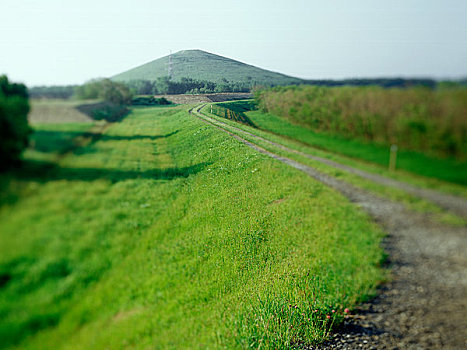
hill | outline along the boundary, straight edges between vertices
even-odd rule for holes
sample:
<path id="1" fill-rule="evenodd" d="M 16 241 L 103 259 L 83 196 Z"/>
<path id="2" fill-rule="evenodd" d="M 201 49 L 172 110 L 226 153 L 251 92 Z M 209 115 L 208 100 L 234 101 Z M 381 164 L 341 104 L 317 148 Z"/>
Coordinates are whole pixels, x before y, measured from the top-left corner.
<path id="1" fill-rule="evenodd" d="M 183 78 L 188 78 L 219 83 L 227 81 L 231 83 L 253 83 L 267 85 L 284 85 L 304 82 L 301 79 L 266 70 L 225 57 L 213 54 L 200 50 L 184 50 L 173 54 L 172 55 L 173 76 L 175 81 L 179 81 Z M 116 81 L 127 82 L 133 80 L 154 80 L 168 75 L 169 56 L 165 56 L 122 73 L 115 75 L 111 79 Z"/>

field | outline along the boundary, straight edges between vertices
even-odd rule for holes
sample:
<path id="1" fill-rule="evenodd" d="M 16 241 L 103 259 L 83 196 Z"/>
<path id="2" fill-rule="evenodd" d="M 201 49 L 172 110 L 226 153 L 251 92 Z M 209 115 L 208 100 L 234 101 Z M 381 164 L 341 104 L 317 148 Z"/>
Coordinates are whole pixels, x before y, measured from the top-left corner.
<path id="1" fill-rule="evenodd" d="M 128 109 L 124 106 L 109 102 L 100 100 L 46 99 L 33 99 L 31 102 L 31 111 L 28 117 L 30 124 L 82 123 L 91 123 L 97 120 L 104 120 L 113 122 L 118 120 L 128 113 Z"/>
<path id="2" fill-rule="evenodd" d="M 351 87 L 331 88 L 304 86 L 282 87 L 260 91 L 256 95 L 256 100 L 261 110 L 281 117 L 296 125 L 300 125 L 316 132 L 320 132 L 381 146 L 397 145 L 402 149 L 442 158 L 453 158 L 463 162 L 467 155 L 467 88 L 445 88 L 429 89 L 425 88 L 385 89 L 378 87 Z"/>
<path id="3" fill-rule="evenodd" d="M 28 117 L 30 123 L 34 124 L 41 123 L 84 123 L 93 121 L 91 117 L 76 108 L 83 103 L 82 101 L 56 100 L 49 100 L 51 99 L 44 100 L 38 99 L 31 101 L 31 111 Z"/>
<path id="4" fill-rule="evenodd" d="M 131 114 L 120 122 L 103 126 L 90 123 L 35 125 L 34 148 L 26 152 L 24 168 L 0 176 L 2 194 L 0 213 L 0 326 L 1 347 L 40 349 L 61 348 L 85 349 L 94 348 L 285 348 L 323 341 L 332 326 L 343 320 L 345 308 L 351 308 L 374 293 L 376 285 L 386 277 L 380 265 L 384 255 L 379 245 L 383 233 L 369 218 L 338 193 L 300 172 L 259 154 L 189 115 L 187 106 L 134 108 Z"/>

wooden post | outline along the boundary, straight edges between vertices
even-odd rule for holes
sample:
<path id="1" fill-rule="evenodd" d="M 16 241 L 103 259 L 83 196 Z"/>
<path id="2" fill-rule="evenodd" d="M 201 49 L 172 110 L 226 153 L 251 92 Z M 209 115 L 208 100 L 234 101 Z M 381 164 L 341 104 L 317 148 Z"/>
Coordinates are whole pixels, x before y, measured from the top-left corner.
<path id="1" fill-rule="evenodd" d="M 398 146 L 394 144 L 390 146 L 390 152 L 389 167 L 389 171 L 395 171 L 396 167 L 396 165 Z"/>
<path id="2" fill-rule="evenodd" d="M 211 109 L 211 115 L 213 112 L 213 108 L 212 104 L 210 105 Z"/>

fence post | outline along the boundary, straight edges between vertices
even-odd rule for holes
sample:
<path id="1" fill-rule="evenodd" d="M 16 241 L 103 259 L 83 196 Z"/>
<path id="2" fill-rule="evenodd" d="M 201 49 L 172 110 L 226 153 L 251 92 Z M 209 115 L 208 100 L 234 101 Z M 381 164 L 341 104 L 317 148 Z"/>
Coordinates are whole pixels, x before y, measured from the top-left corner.
<path id="1" fill-rule="evenodd" d="M 213 112 L 213 106 L 211 103 L 210 107 L 211 111 L 211 115 Z"/>
<path id="2" fill-rule="evenodd" d="M 395 171 L 396 167 L 396 165 L 398 146 L 394 144 L 390 146 L 390 152 L 389 167 L 389 171 Z"/>

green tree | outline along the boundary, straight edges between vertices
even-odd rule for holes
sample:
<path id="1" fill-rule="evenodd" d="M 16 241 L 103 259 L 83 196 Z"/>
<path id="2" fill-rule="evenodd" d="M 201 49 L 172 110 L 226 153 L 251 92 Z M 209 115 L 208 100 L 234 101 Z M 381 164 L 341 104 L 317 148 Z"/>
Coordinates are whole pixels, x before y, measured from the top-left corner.
<path id="1" fill-rule="evenodd" d="M 108 79 L 100 79 L 91 81 L 81 86 L 76 89 L 76 96 L 80 99 L 100 99 L 120 105 L 131 104 L 132 94 L 129 88 L 125 85 L 121 83 L 115 82 Z"/>
<path id="2" fill-rule="evenodd" d="M 19 162 L 21 154 L 28 145 L 28 138 L 31 132 L 28 122 L 27 116 L 29 111 L 28 93 L 25 85 L 21 84 L 10 83 L 4 74 L 0 78 L 0 169 L 5 169 Z"/>

